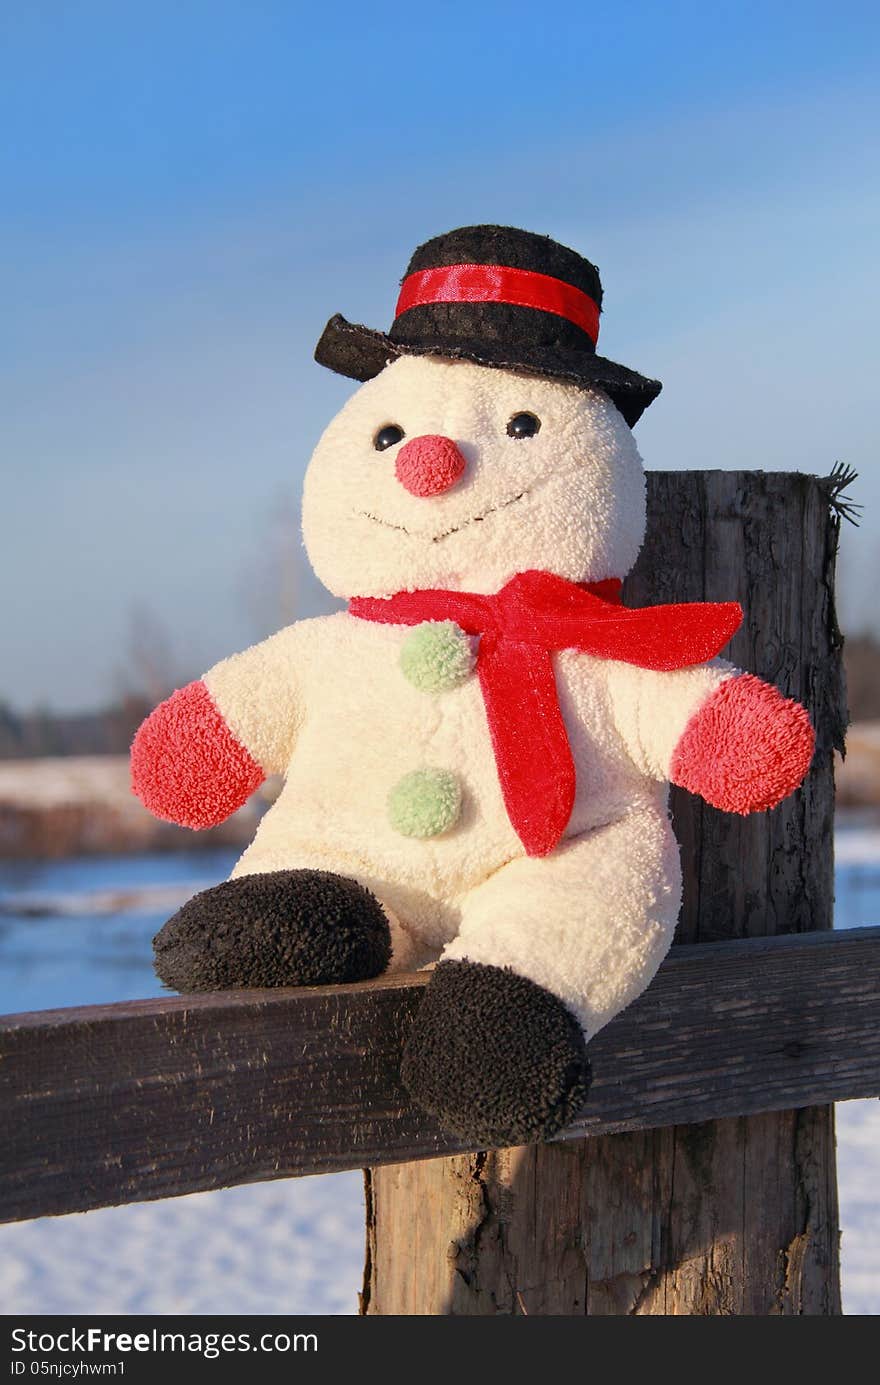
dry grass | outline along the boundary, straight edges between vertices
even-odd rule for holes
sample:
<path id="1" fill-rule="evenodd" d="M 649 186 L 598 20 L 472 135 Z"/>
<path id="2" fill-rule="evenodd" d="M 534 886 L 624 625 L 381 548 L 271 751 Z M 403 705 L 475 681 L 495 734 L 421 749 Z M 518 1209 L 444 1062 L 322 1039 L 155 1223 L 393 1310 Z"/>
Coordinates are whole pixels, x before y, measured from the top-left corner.
<path id="1" fill-rule="evenodd" d="M 865 806 L 880 807 L 880 720 L 856 722 L 848 729 L 846 759 L 836 756 L 835 775 L 837 790 L 836 797 L 838 803 L 844 806 Z"/>

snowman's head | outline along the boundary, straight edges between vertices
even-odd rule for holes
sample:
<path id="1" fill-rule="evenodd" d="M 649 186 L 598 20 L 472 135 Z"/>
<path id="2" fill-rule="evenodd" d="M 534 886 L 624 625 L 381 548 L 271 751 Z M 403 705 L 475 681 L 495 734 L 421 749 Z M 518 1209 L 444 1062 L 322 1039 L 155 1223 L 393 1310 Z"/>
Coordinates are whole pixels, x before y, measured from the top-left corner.
<path id="1" fill-rule="evenodd" d="M 634 563 L 645 533 L 645 485 L 642 464 L 629 426 L 600 388 L 585 388 L 508 370 L 424 356 L 402 356 L 361 387 L 328 426 L 312 457 L 304 484 L 303 528 L 307 551 L 318 577 L 337 597 L 386 596 L 402 590 L 441 588 L 493 593 L 518 572 L 537 568 L 580 583 L 624 576 Z"/>

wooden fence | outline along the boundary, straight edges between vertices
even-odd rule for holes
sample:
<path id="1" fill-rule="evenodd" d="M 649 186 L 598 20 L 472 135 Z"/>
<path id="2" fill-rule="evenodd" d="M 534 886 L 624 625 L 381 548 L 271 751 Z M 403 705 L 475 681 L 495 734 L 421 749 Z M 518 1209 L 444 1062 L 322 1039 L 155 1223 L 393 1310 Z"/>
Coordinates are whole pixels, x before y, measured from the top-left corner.
<path id="1" fill-rule="evenodd" d="M 676 946 L 649 990 L 591 1043 L 595 1082 L 586 1111 L 564 1136 L 547 1145 L 493 1152 L 468 1150 L 410 1104 L 397 1076 L 400 1049 L 425 977 L 393 977 L 358 986 L 189 996 L 13 1016 L 0 1020 L 0 1104 L 4 1126 L 0 1184 L 0 1219 L 8 1221 L 349 1167 L 367 1168 L 367 1260 L 361 1306 L 367 1313 L 839 1313 L 832 1101 L 880 1094 L 880 928 L 832 933 L 833 747 L 842 743 L 845 712 L 832 590 L 838 527 L 826 480 L 786 474 L 693 472 L 649 476 L 649 539 L 626 594 L 634 602 L 735 598 L 748 612 L 730 657 L 808 703 L 819 733 L 816 762 L 805 787 L 772 814 L 733 819 L 677 792 L 672 805 L 685 865 L 685 902 Z"/>
<path id="2" fill-rule="evenodd" d="M 409 976 L 364 984 L 271 992 L 240 991 L 27 1014 L 0 1019 L 4 1137 L 0 1219 L 12 1220 L 165 1197 L 268 1179 L 439 1157 L 468 1149 L 410 1103 L 397 1075 L 402 1042 L 426 978 Z M 738 941 L 676 948 L 647 992 L 597 1036 L 590 1048 L 596 1076 L 588 1107 L 564 1138 L 630 1131 L 872 1095 L 880 1089 L 880 1027 L 877 1012 L 880 927 L 843 932 Z"/>

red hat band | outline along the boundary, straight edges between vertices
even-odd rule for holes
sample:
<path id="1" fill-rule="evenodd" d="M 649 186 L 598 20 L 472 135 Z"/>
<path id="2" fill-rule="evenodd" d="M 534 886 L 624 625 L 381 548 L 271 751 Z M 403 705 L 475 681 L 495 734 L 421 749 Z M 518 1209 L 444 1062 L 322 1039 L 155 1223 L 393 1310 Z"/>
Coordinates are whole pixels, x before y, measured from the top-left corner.
<path id="1" fill-rule="evenodd" d="M 536 309 L 562 317 L 586 333 L 595 347 L 599 331 L 599 305 L 587 293 L 561 279 L 534 271 L 499 265 L 463 263 L 417 271 L 407 276 L 403 282 L 395 313 L 395 320 L 410 309 L 430 304 L 464 302 L 468 303 L 495 302 Z"/>

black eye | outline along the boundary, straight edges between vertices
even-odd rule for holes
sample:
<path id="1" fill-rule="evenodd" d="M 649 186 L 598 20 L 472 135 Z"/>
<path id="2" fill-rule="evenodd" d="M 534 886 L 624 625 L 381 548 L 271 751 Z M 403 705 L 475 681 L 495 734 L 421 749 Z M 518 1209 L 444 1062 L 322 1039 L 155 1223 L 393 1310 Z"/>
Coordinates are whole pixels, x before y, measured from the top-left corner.
<path id="1" fill-rule="evenodd" d="M 507 433 L 511 438 L 519 439 L 535 436 L 541 427 L 540 419 L 528 412 L 521 412 L 513 415 L 507 425 Z"/>
<path id="2" fill-rule="evenodd" d="M 382 427 L 376 434 L 373 441 L 374 448 L 378 451 L 383 451 L 395 445 L 401 441 L 404 436 L 403 430 L 398 426 L 394 424 L 390 424 Z"/>

